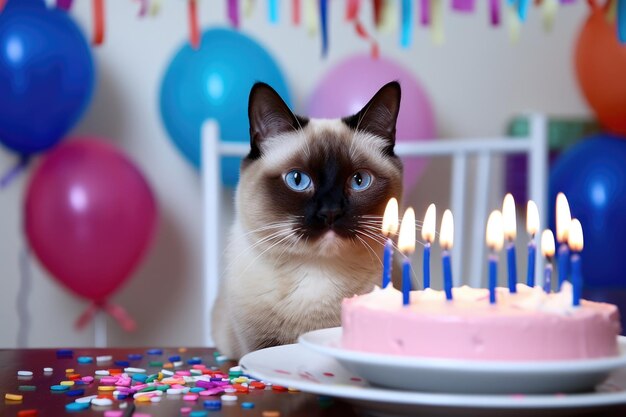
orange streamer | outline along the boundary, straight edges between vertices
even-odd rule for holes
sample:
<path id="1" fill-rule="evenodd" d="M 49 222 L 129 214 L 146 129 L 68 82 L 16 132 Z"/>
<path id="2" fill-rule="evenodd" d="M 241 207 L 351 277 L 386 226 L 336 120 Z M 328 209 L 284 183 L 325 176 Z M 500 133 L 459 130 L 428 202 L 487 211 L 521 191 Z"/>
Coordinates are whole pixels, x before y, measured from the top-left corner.
<path id="1" fill-rule="evenodd" d="M 104 42 L 105 28 L 105 19 L 104 0 L 93 0 L 93 36 L 92 43 L 95 45 L 100 45 Z"/>
<path id="2" fill-rule="evenodd" d="M 200 45 L 200 37 L 198 17 L 197 4 L 197 0 L 188 0 L 188 12 L 190 35 L 190 42 L 193 49 L 199 49 Z"/>

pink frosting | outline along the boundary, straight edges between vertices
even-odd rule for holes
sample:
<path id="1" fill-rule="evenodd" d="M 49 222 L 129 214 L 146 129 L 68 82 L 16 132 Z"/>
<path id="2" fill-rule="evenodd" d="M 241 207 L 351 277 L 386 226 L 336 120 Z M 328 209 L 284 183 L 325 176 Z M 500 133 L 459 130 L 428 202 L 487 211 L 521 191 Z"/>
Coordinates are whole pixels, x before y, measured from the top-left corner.
<path id="1" fill-rule="evenodd" d="M 390 287 L 344 300 L 342 307 L 343 347 L 354 350 L 407 356 L 473 360 L 565 360 L 613 356 L 618 354 L 617 336 L 620 332 L 619 311 L 614 305 L 583 300 L 579 308 L 571 308 L 571 297 L 566 293 L 545 295 L 540 289 L 519 285 L 517 294 L 511 294 L 504 288 L 498 288 L 498 303 L 489 305 L 487 290 L 464 287 L 454 289 L 454 301 L 446 301 L 443 292 L 430 290 L 411 292 L 411 305 L 403 307 L 401 292 Z"/>

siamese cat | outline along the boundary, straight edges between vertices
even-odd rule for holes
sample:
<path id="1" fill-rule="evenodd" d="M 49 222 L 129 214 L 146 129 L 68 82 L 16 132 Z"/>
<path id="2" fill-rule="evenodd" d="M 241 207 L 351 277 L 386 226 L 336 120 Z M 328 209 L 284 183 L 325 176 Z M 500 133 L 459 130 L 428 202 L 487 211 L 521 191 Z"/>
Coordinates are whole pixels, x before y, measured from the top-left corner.
<path id="1" fill-rule="evenodd" d="M 398 82 L 390 82 L 382 87 L 357 114 L 340 119 L 315 119 L 294 115 L 278 94 L 268 84 L 258 83 L 252 87 L 249 98 L 250 152 L 242 162 L 240 179 L 235 198 L 236 219 L 231 231 L 226 252 L 226 269 L 212 316 L 213 334 L 218 350 L 235 360 L 253 350 L 295 342 L 300 334 L 316 329 L 340 326 L 341 299 L 370 291 L 381 282 L 383 245 L 385 241 L 380 230 L 384 210 L 390 197 L 400 198 L 402 191 L 402 163 L 394 152 L 396 125 L 400 104 L 401 90 Z"/>

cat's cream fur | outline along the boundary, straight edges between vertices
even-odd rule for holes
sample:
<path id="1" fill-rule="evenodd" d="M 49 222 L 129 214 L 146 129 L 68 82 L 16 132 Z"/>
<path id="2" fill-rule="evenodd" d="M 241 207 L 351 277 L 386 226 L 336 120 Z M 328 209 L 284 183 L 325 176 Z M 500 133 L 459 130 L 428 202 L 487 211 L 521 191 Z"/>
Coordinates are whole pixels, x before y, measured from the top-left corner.
<path id="1" fill-rule="evenodd" d="M 250 351 L 269 346 L 295 342 L 299 335 L 311 330 L 340 325 L 340 306 L 343 298 L 371 291 L 374 285 L 380 283 L 381 265 L 379 257 L 382 253 L 380 239 L 371 230 L 352 240 L 340 236 L 331 229 L 315 240 L 303 239 L 297 232 L 301 222 L 301 217 L 277 210 L 272 189 L 267 186 L 267 178 L 278 176 L 297 166 L 303 158 L 314 158 L 321 153 L 342 149 L 351 160 L 361 161 L 377 176 L 374 180 L 387 182 L 380 200 L 399 195 L 401 184 L 401 167 L 398 160 L 384 155 L 385 149 L 389 148 L 389 141 L 364 130 L 355 131 L 339 120 L 321 120 L 311 119 L 304 127 L 269 137 L 260 144 L 261 157 L 244 165 L 235 198 L 236 220 L 232 228 L 225 256 L 227 267 L 213 315 L 213 335 L 219 350 L 228 357 L 237 358 Z M 358 198 L 373 198 L 365 194 L 353 197 L 358 205 Z M 334 142 L 329 150 L 329 140 Z"/>

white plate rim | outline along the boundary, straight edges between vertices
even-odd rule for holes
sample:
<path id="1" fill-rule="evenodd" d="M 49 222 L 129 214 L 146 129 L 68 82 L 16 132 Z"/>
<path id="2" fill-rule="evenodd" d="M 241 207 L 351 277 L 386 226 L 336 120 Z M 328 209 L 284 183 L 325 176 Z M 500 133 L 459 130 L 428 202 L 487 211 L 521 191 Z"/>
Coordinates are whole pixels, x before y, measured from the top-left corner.
<path id="1" fill-rule="evenodd" d="M 307 332 L 298 338 L 298 342 L 308 348 L 340 360 L 363 363 L 372 363 L 383 366 L 390 366 L 407 367 L 419 369 L 450 370 L 461 372 L 494 373 L 508 373 L 527 374 L 551 372 L 570 373 L 590 372 L 615 369 L 626 365 L 626 336 L 617 336 L 620 354 L 614 357 L 589 359 L 585 360 L 541 361 L 469 361 L 423 357 L 414 357 L 395 355 L 389 355 L 351 350 L 327 345 L 331 342 L 340 342 L 342 327 L 335 327 Z M 319 337 L 323 342 L 316 342 Z"/>
<path id="2" fill-rule="evenodd" d="M 405 391 L 374 387 L 359 387 L 353 386 L 315 383 L 292 377 L 270 374 L 256 370 L 248 365 L 250 361 L 258 360 L 255 356 L 262 356 L 270 349 L 290 350 L 307 349 L 298 344 L 292 344 L 263 349 L 249 353 L 242 358 L 239 363 L 247 374 L 259 379 L 288 387 L 292 387 L 304 392 L 346 399 L 370 402 L 382 402 L 409 405 L 473 408 L 529 409 L 538 408 L 548 408 L 555 409 L 581 407 L 594 407 L 626 404 L 626 391 L 612 392 L 600 392 L 558 395 L 553 394 L 545 395 L 524 395 L 520 396 L 505 394 L 492 395 L 440 393 Z"/>

